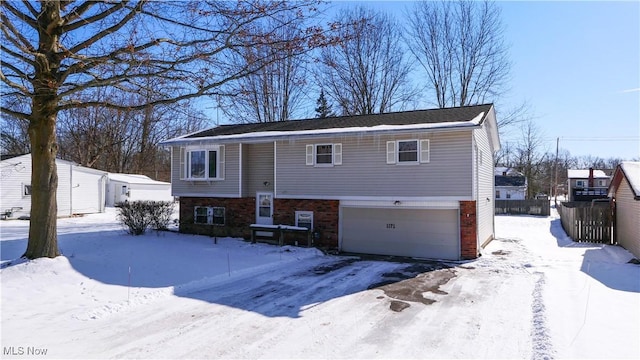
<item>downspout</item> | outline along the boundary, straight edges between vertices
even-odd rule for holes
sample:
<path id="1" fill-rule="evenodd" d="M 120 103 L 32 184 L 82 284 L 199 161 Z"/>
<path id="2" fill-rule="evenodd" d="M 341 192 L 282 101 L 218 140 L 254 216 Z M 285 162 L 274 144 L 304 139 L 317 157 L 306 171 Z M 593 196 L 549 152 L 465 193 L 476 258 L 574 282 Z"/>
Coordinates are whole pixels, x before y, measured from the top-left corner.
<path id="1" fill-rule="evenodd" d="M 277 141 L 274 141 L 274 167 L 273 172 L 274 170 L 273 177 L 273 184 L 274 200 L 277 196 Z"/>
<path id="2" fill-rule="evenodd" d="M 243 163 L 242 150 L 242 143 L 239 143 L 239 185 L 238 183 L 239 189 L 238 187 L 239 192 L 238 197 L 241 198 L 243 197 L 242 184 L 243 181 L 242 176 Z"/>
<path id="3" fill-rule="evenodd" d="M 69 186 L 70 186 L 69 190 L 70 196 L 69 200 L 70 206 L 69 216 L 72 216 L 73 214 L 73 165 L 71 164 L 69 164 L 70 174 Z"/>

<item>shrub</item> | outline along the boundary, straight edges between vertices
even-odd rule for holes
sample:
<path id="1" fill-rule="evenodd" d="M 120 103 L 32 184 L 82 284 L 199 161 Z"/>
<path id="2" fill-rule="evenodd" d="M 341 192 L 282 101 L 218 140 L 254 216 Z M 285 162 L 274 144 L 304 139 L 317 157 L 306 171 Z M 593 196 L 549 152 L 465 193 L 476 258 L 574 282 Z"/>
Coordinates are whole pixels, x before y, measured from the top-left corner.
<path id="1" fill-rule="evenodd" d="M 173 203 L 168 201 L 133 201 L 131 202 L 122 202 L 115 205 L 118 209 L 118 219 L 127 229 L 130 234 L 135 235 L 139 235 L 144 234 L 147 228 L 151 227 L 156 230 L 166 230 L 171 220 L 171 215 L 173 211 Z"/>

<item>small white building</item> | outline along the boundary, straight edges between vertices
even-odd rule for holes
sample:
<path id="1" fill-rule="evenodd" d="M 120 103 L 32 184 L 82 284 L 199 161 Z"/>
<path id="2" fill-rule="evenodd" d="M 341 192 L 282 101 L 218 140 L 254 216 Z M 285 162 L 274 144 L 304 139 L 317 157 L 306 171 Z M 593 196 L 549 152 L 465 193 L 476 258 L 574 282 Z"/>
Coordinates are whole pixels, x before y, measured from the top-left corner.
<path id="1" fill-rule="evenodd" d="M 157 181 L 152 179 L 145 175 L 131 174 L 109 173 L 108 178 L 106 205 L 112 207 L 119 202 L 145 200 L 164 201 L 173 201 L 174 199 L 171 193 L 171 184 L 167 182 Z"/>
<path id="2" fill-rule="evenodd" d="M 528 185 L 526 177 L 523 174 L 512 168 L 502 167 L 495 167 L 494 172 L 495 200 L 522 200 L 526 199 Z"/>
<path id="3" fill-rule="evenodd" d="M 107 176 L 106 172 L 84 167 L 68 161 L 56 159 L 58 182 L 57 196 L 58 216 L 62 217 L 77 214 L 99 213 L 104 211 Z M 12 157 L 3 157 L 0 163 L 1 176 L 0 183 L 0 212 L 3 218 L 10 218 L 29 217 L 31 208 L 31 178 L 32 166 L 31 153 Z"/>

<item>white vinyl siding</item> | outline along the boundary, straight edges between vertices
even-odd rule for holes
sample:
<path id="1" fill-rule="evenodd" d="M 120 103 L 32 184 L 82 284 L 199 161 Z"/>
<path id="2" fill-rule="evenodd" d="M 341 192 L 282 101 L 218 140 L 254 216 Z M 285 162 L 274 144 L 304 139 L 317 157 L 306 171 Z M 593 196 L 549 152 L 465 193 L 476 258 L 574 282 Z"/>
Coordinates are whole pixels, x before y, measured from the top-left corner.
<path id="1" fill-rule="evenodd" d="M 324 167 L 304 166 L 307 146 L 304 142 L 286 140 L 277 142 L 278 156 L 276 163 L 278 176 L 276 197 L 292 197 L 307 196 L 313 198 L 321 198 L 347 196 L 377 196 L 440 197 L 452 196 L 472 198 L 472 165 L 471 130 L 431 134 L 415 134 L 411 137 L 387 135 L 365 136 L 339 136 L 323 139 L 319 139 L 317 143 L 341 143 L 343 165 L 334 167 L 329 171 Z M 386 166 L 388 146 L 395 146 L 397 140 L 407 139 L 429 140 L 430 148 L 428 166 Z"/>
<path id="2" fill-rule="evenodd" d="M 495 179 L 493 165 L 492 149 L 489 142 L 488 135 L 485 129 L 474 130 L 475 150 L 474 156 L 475 160 L 474 173 L 476 178 L 477 224 L 478 228 L 477 235 L 477 240 L 479 246 L 494 236 L 494 219 L 495 207 L 494 196 L 496 192 L 494 184 Z M 506 198 L 508 199 L 511 195 L 507 191 Z"/>
<path id="3" fill-rule="evenodd" d="M 634 195 L 626 178 L 623 178 L 615 194 L 616 202 L 616 238 L 619 244 L 632 253 L 636 258 L 640 258 L 640 200 L 635 200 Z"/>

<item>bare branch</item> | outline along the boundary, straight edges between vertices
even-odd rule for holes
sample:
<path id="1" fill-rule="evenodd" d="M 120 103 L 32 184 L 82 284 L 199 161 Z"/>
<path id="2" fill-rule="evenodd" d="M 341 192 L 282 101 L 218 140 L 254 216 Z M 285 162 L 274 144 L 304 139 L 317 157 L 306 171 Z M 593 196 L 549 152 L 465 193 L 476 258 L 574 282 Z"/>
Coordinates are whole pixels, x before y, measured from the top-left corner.
<path id="1" fill-rule="evenodd" d="M 8 1 L 4 1 L 3 0 L 2 5 L 4 7 L 10 12 L 25 23 L 32 27 L 33 29 L 37 29 L 37 21 L 33 18 L 29 17 L 28 15 L 21 12 L 17 9 L 12 6 Z M 3 17 L 3 22 L 5 21 L 5 17 Z"/>

